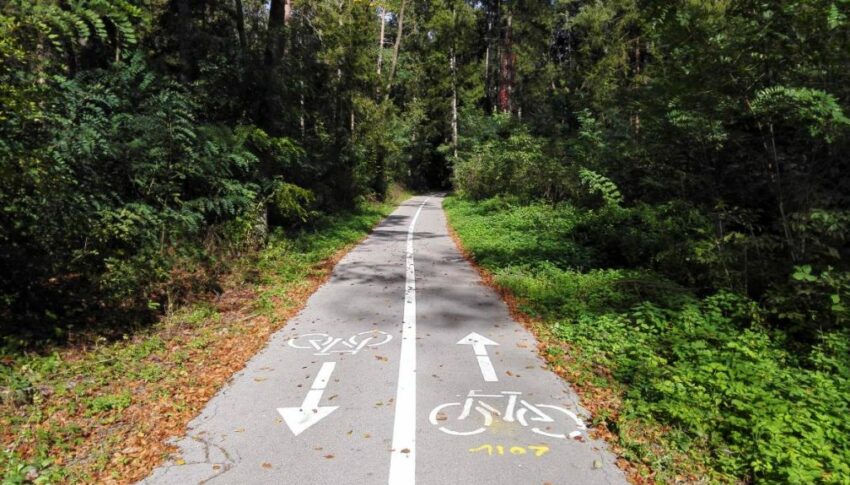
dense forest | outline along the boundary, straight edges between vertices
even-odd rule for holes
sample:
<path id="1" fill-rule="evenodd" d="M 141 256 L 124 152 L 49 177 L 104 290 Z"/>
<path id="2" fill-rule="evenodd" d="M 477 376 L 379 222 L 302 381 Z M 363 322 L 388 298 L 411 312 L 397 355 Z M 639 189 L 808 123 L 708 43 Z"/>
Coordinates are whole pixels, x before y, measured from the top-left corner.
<path id="1" fill-rule="evenodd" d="M 629 441 L 627 423 L 653 423 L 668 436 L 665 446 L 691 456 L 712 480 L 846 483 L 850 478 L 850 205 L 850 2 L 843 0 L 481 0 L 3 0 L 0 11 L 0 329 L 9 348 L 29 347 L 34 341 L 62 342 L 73 330 L 150 320 L 191 296 L 215 287 L 228 259 L 262 248 L 271 232 L 321 226 L 328 215 L 349 210 L 366 200 L 382 200 L 394 182 L 416 190 L 454 190 L 449 215 L 472 255 L 531 304 L 530 311 L 553 323 L 563 340 L 587 348 L 587 358 L 610 369 L 624 390 L 623 416 L 601 417 L 621 438 L 627 456 L 657 470 L 680 470 L 636 439 Z M 624 346 L 603 348 L 606 337 Z"/>

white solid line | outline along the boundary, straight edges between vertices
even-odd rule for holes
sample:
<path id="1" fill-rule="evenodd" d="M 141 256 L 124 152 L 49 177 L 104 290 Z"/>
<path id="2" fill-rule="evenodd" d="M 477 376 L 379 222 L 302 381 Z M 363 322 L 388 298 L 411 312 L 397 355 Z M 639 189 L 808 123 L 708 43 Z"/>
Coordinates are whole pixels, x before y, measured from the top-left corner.
<path id="1" fill-rule="evenodd" d="M 403 314 L 399 375 L 396 399 L 391 456 L 388 485 L 411 485 L 415 483 L 415 460 L 416 402 L 416 309 L 414 251 L 413 245 L 415 225 L 423 207 L 429 199 L 427 198 L 420 205 L 412 219 L 408 230 L 406 252 L 406 277 L 405 300 Z"/>
<path id="2" fill-rule="evenodd" d="M 489 356 L 485 354 L 486 355 L 478 355 L 477 360 L 483 377 L 486 382 L 497 382 L 498 380 L 495 370 Z"/>

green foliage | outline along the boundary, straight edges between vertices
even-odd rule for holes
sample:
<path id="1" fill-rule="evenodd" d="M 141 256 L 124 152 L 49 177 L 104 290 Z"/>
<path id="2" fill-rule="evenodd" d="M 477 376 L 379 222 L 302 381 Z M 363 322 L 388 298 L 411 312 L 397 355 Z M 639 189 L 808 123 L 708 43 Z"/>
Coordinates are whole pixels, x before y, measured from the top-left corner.
<path id="1" fill-rule="evenodd" d="M 96 40 L 103 44 L 113 44 L 116 49 L 131 47 L 138 42 L 136 32 L 139 23 L 144 20 L 145 12 L 139 7 L 128 1 L 86 0 L 65 4 L 52 0 L 38 0 L 34 1 L 12 0 L 6 5 L 6 12 L 10 11 L 27 23 L 20 25 L 21 30 L 31 30 L 22 35 L 38 35 L 48 39 L 54 48 L 61 51 L 67 48 L 78 48 L 84 46 L 87 42 Z"/>
<path id="2" fill-rule="evenodd" d="M 93 414 L 114 410 L 120 411 L 130 406 L 132 398 L 129 392 L 125 392 L 120 394 L 98 396 L 90 401 L 88 405 L 89 412 Z"/>
<path id="3" fill-rule="evenodd" d="M 850 119 L 844 113 L 836 98 L 832 95 L 820 90 L 805 88 L 791 88 L 781 86 L 763 89 L 757 93 L 752 103 L 752 110 L 755 115 L 772 123 L 804 127 L 812 139 L 822 140 L 830 144 L 850 127 Z"/>
<path id="4" fill-rule="evenodd" d="M 768 294 L 768 303 L 774 312 L 782 318 L 794 323 L 796 327 L 804 329 L 811 326 L 817 326 L 822 329 L 847 328 L 850 318 L 850 312 L 847 305 L 850 300 L 850 272 L 836 270 L 831 265 L 817 272 L 811 265 L 795 266 L 787 287 L 778 287 Z"/>
<path id="5" fill-rule="evenodd" d="M 31 313 L 47 306 L 45 315 L 62 313 L 65 299 L 85 298 L 87 292 L 110 301 L 142 297 L 151 284 L 165 279 L 176 255 L 166 249 L 181 241 L 200 235 L 206 225 L 238 216 L 250 208 L 260 187 L 248 179 L 258 162 L 242 137 L 226 128 L 198 126 L 194 104 L 178 89 L 158 80 L 137 57 L 131 63 L 100 71 L 91 71 L 72 80 L 60 81 L 45 114 L 43 141 L 15 157 L 4 157 L 3 184 L 0 195 L 4 209 L 1 259 L 10 271 L 4 273 L 0 292 L 21 317 L 41 319 Z"/>
<path id="6" fill-rule="evenodd" d="M 828 369 L 802 366 L 784 349 L 782 340 L 773 336 L 757 323 L 762 318 L 751 302 L 733 295 L 722 293 L 672 310 L 659 308 L 647 303 L 620 314 L 607 312 L 600 316 L 586 315 L 581 319 L 556 323 L 556 331 L 560 337 L 581 347 L 587 359 L 603 362 L 614 371 L 616 379 L 629 385 L 626 397 L 626 419 L 650 419 L 674 427 L 680 447 L 712 450 L 709 456 L 700 459 L 726 477 L 748 476 L 757 480 L 786 483 L 841 482 L 850 474 L 847 464 L 847 422 L 842 417 L 850 405 L 847 381 Z M 828 341 L 847 345 L 847 335 L 832 334 Z M 845 373 L 848 363 L 845 353 L 841 358 Z"/>
<path id="7" fill-rule="evenodd" d="M 311 209 L 315 202 L 315 195 L 310 191 L 292 184 L 281 182 L 274 188 L 271 197 L 270 205 L 271 211 L 270 215 L 279 225 L 292 226 L 307 223 L 310 219 L 316 215 Z"/>
<path id="8" fill-rule="evenodd" d="M 564 167 L 547 153 L 545 140 L 532 135 L 525 126 L 516 124 L 505 116 L 496 116 L 489 120 L 471 119 L 471 123 L 477 124 L 476 128 L 480 136 L 469 139 L 454 166 L 454 183 L 458 193 L 476 200 L 489 198 L 499 194 L 512 194 L 526 198 L 542 195 L 553 200 L 558 200 L 563 197 L 565 190 L 563 182 L 565 172 Z"/>
<path id="9" fill-rule="evenodd" d="M 582 168 L 579 172 L 579 176 L 582 184 L 589 193 L 599 196 L 607 207 L 618 208 L 623 202 L 623 198 L 617 186 L 609 179 L 602 175 L 587 169 Z"/>

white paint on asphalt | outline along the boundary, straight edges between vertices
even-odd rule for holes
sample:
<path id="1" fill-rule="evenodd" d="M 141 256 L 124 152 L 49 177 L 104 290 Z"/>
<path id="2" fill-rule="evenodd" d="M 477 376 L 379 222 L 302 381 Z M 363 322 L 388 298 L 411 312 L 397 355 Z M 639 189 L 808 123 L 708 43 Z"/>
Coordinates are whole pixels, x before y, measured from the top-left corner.
<path id="1" fill-rule="evenodd" d="M 406 281 L 402 328 L 402 337 L 393 432 L 393 436 L 388 485 L 411 485 L 415 483 L 415 474 L 416 450 L 415 446 L 416 432 L 416 310 L 414 248 L 415 224 L 424 206 L 430 199 L 426 199 L 420 205 L 412 219 L 407 233 L 406 256 Z"/>
<path id="2" fill-rule="evenodd" d="M 392 335 L 382 331 L 372 330 L 358 333 L 346 339 L 331 336 L 325 333 L 312 333 L 292 338 L 287 342 L 290 347 L 301 349 L 312 349 L 318 351 L 312 355 L 321 356 L 326 356 L 338 353 L 355 355 L 366 347 L 377 347 L 385 344 L 392 340 Z"/>
<path id="3" fill-rule="evenodd" d="M 293 433 L 297 436 L 304 431 L 325 417 L 338 408 L 338 406 L 319 406 L 322 396 L 336 364 L 335 362 L 325 362 L 322 365 L 312 385 L 300 407 L 278 408 L 277 410 Z"/>
<path id="4" fill-rule="evenodd" d="M 460 345 L 471 345 L 476 356 L 483 377 L 486 382 L 495 382 L 499 380 L 487 351 L 486 346 L 498 346 L 499 344 L 477 333 L 473 332 L 456 343 Z"/>
<path id="5" fill-rule="evenodd" d="M 548 404 L 533 404 L 521 398 L 522 392 L 516 391 L 502 391 L 498 394 L 483 394 L 476 390 L 470 390 L 464 402 L 451 402 L 438 405 L 429 413 L 429 421 L 444 433 L 457 436 L 471 436 L 485 432 L 493 424 L 495 416 L 505 423 L 516 423 L 542 436 L 559 439 L 575 438 L 583 434 L 587 428 L 584 422 L 573 412 L 562 407 Z M 497 404 L 492 403 L 498 399 L 500 404 L 504 403 L 504 410 Z M 546 423 L 546 427 L 535 426 L 534 423 Z M 551 414 L 543 410 L 555 411 Z"/>

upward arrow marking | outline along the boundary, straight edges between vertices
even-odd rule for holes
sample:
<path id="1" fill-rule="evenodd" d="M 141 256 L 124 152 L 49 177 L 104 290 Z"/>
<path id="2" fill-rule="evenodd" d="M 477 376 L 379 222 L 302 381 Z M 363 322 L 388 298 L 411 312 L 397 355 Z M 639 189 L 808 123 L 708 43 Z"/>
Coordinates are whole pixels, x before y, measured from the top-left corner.
<path id="1" fill-rule="evenodd" d="M 325 417 L 338 408 L 338 406 L 318 406 L 326 386 L 335 367 L 336 362 L 325 362 L 322 366 L 304 400 L 300 407 L 277 408 L 278 411 L 294 435 L 298 435 L 305 430 Z"/>
<path id="2" fill-rule="evenodd" d="M 494 382 L 498 381 L 494 368 L 487 351 L 487 346 L 498 346 L 499 344 L 477 333 L 473 332 L 456 343 L 462 345 L 471 345 L 476 356 L 484 380 L 488 382 Z"/>

